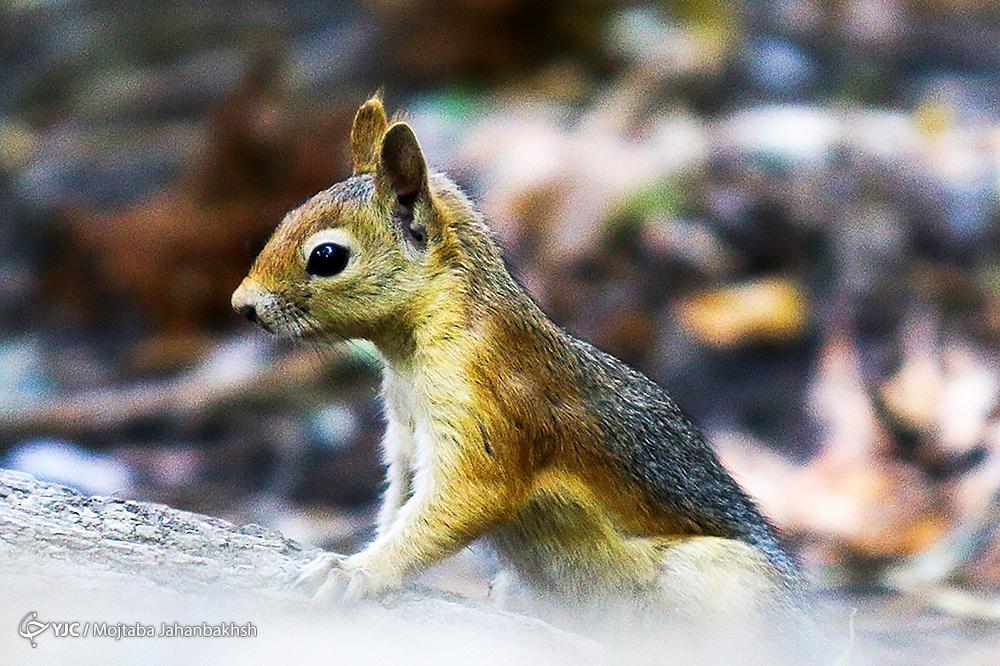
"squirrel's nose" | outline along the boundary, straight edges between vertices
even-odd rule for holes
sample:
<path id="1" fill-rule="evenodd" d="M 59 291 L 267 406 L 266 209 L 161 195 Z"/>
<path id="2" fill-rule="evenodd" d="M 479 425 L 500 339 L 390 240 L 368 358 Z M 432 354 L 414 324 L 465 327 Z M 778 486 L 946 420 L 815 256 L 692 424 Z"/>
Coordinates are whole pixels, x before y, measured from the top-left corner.
<path id="1" fill-rule="evenodd" d="M 257 314 L 255 302 L 256 292 L 244 282 L 236 290 L 233 294 L 231 301 L 232 307 L 236 312 L 252 322 L 257 322 Z"/>
<path id="2" fill-rule="evenodd" d="M 236 308 L 236 312 L 244 317 L 250 321 L 256 323 L 257 321 L 257 316 L 256 309 L 252 304 L 247 304 Z"/>

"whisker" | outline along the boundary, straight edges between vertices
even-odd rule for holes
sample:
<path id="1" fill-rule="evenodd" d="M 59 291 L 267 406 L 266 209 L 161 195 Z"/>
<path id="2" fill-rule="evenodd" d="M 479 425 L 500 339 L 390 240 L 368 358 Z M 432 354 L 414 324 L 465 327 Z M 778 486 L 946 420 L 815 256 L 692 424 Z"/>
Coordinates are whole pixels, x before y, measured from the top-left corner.
<path id="1" fill-rule="evenodd" d="M 309 348 L 315 355 L 320 363 L 324 365 L 328 364 L 331 359 L 330 355 L 324 355 L 323 350 L 308 334 L 310 327 L 309 323 L 305 318 L 305 314 L 298 308 L 293 306 L 289 308 L 288 313 L 296 332 L 298 338 L 306 343 Z"/>
<path id="2" fill-rule="evenodd" d="M 322 331 L 321 327 L 316 319 L 307 313 L 298 310 L 297 315 L 303 319 L 317 334 L 309 338 L 322 344 L 328 349 L 342 355 L 345 347 L 349 348 L 369 362 L 377 366 L 381 364 L 381 359 L 367 348 L 358 344 L 354 341 L 332 331 Z"/>

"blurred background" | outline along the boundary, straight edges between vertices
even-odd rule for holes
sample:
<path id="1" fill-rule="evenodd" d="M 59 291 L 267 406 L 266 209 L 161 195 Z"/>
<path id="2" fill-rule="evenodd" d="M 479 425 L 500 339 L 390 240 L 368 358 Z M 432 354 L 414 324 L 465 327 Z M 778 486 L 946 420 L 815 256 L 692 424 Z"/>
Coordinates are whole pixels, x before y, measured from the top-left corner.
<path id="1" fill-rule="evenodd" d="M 898 613 L 1000 619 L 1000 498 L 998 347 L 1000 340 L 1000 7 L 988 0 L 778 0 L 771 2 L 466 0 L 330 2 L 115 2 L 100 0 L 4 0 L 0 12 L 0 464 L 100 494 L 117 494 L 277 528 L 295 538 L 347 551 L 366 540 L 380 487 L 378 368 L 364 343 L 327 353 L 273 342 L 231 313 L 228 297 L 285 211 L 349 173 L 347 138 L 354 110 L 379 87 L 390 109 L 405 109 L 435 169 L 447 170 L 476 200 L 499 233 L 514 271 L 558 323 L 643 370 L 664 385 L 718 447 L 725 461 L 783 529 L 823 587 L 853 594 L 902 595 Z M 441 579 L 469 593 L 483 588 L 484 557 L 474 554 L 447 567 Z"/>

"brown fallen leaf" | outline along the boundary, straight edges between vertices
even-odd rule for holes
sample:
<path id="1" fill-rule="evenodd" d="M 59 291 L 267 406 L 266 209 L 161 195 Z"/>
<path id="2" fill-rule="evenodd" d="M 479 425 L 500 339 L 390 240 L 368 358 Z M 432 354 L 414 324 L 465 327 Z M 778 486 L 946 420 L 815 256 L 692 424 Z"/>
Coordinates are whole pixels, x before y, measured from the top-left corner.
<path id="1" fill-rule="evenodd" d="M 801 286 L 791 278 L 778 276 L 762 278 L 723 287 L 687 298 L 678 303 L 675 310 L 678 321 L 692 336 L 704 344 L 722 348 L 730 347 L 744 342 L 764 340 L 779 341 L 794 339 L 802 333 L 806 324 L 808 312 L 808 302 Z"/>
<path id="2" fill-rule="evenodd" d="M 719 452 L 724 462 L 760 502 L 765 511 L 789 534 L 817 543 L 820 556 L 837 561 L 844 550 L 869 558 L 896 558 L 918 552 L 936 540 L 951 522 L 951 516 L 920 470 L 896 458 L 886 432 L 877 419 L 860 376 L 857 355 L 851 342 L 843 335 L 833 335 L 823 350 L 811 402 L 825 435 L 821 451 L 801 468 L 752 443 L 719 442 Z"/>

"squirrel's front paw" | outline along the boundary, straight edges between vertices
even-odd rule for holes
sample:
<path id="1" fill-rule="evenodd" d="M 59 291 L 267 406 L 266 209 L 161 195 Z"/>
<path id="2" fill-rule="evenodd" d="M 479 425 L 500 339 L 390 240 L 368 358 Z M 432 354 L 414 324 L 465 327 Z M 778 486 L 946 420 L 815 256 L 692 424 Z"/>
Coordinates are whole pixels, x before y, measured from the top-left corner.
<path id="1" fill-rule="evenodd" d="M 347 557 L 336 553 L 324 553 L 314 559 L 301 570 L 299 575 L 292 584 L 293 588 L 312 593 L 325 581 L 331 570 L 339 568 Z"/>
<path id="2" fill-rule="evenodd" d="M 363 599 L 377 597 L 394 586 L 392 582 L 357 564 L 349 558 L 333 553 L 325 553 L 306 566 L 296 581 L 295 586 L 301 589 L 315 589 L 312 602 L 316 604 L 345 603 L 354 603 Z"/>
<path id="3" fill-rule="evenodd" d="M 325 580 L 315 593 L 313 597 L 313 604 L 323 605 L 335 603 L 355 603 L 364 599 L 376 597 L 387 588 L 379 585 L 375 578 L 366 569 L 333 569 L 329 571 Z"/>

